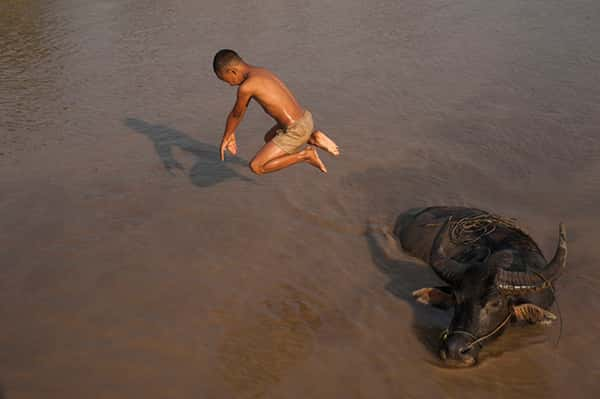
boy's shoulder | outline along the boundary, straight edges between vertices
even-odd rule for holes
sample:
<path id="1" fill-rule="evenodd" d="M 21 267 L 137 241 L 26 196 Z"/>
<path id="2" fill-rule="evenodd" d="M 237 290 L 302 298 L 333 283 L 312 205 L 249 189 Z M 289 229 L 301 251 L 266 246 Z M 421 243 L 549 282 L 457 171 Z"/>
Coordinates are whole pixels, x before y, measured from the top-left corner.
<path id="1" fill-rule="evenodd" d="M 255 81 L 266 80 L 276 80 L 277 78 L 276 74 L 268 69 L 263 67 L 254 67 L 252 71 L 249 75 L 249 79 L 251 79 Z"/>
<path id="2" fill-rule="evenodd" d="M 239 87 L 239 91 L 254 92 L 260 91 L 263 86 L 262 82 L 265 82 L 265 80 L 271 80 L 275 77 L 273 73 L 264 68 L 255 68 L 248 76 L 244 81 Z"/>
<path id="3" fill-rule="evenodd" d="M 256 79 L 250 76 L 244 80 L 244 82 L 239 85 L 238 90 L 239 93 L 253 94 L 258 86 L 256 83 Z"/>

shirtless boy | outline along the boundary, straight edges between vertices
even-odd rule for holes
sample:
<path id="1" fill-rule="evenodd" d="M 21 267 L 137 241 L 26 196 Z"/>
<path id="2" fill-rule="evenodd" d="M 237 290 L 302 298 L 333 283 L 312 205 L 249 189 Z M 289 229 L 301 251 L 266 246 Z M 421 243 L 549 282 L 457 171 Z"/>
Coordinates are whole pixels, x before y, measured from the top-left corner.
<path id="1" fill-rule="evenodd" d="M 270 116 L 277 122 L 264 136 L 265 144 L 250 162 L 250 169 L 258 175 L 274 172 L 292 165 L 304 162 L 317 168 L 326 173 L 327 169 L 319 157 L 315 147 L 319 147 L 335 156 L 340 155 L 337 145 L 321 131 L 315 131 L 311 113 L 300 106 L 291 92 L 280 79 L 268 70 L 247 64 L 232 50 L 225 49 L 218 51 L 213 60 L 213 68 L 218 78 L 232 86 L 239 86 L 235 105 L 227 118 L 225 130 L 220 147 L 221 160 L 224 160 L 226 150 L 235 155 L 237 151 L 235 132 L 243 117 L 251 99 L 255 99 Z"/>

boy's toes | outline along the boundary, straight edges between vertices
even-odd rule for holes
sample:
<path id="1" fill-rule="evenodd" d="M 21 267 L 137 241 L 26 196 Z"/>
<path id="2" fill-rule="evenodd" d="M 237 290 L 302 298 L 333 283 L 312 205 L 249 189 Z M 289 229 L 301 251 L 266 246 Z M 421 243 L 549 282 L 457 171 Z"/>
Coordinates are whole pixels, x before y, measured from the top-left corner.
<path id="1" fill-rule="evenodd" d="M 339 149 L 336 143 L 323 133 L 319 131 L 314 133 L 314 144 L 326 151 L 332 155 L 337 156 L 339 155 Z"/>
<path id="2" fill-rule="evenodd" d="M 308 156 L 309 156 L 308 160 L 310 164 L 316 167 L 324 173 L 327 173 L 327 170 L 324 164 L 321 160 L 315 148 L 311 146 L 307 147 Z"/>

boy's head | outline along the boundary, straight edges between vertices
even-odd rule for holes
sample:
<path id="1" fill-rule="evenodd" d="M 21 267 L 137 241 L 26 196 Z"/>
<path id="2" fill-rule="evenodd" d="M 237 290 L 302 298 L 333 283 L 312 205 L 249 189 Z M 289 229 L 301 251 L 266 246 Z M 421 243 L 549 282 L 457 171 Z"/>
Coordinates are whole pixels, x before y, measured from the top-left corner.
<path id="1" fill-rule="evenodd" d="M 239 85 L 245 80 L 244 72 L 244 68 L 246 65 L 242 58 L 234 51 L 229 49 L 222 49 L 215 54 L 213 61 L 213 69 L 218 78 L 231 85 Z"/>

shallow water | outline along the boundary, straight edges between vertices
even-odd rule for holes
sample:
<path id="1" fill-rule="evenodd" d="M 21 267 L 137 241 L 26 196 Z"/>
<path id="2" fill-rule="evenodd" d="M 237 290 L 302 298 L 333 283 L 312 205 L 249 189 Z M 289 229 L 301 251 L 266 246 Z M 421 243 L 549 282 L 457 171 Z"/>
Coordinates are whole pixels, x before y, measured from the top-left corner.
<path id="1" fill-rule="evenodd" d="M 600 188 L 600 5 L 593 1 L 521 1 L 483 2 L 471 0 L 239 2 L 6 0 L 0 4 L 0 315 L 0 398 L 76 397 L 329 398 L 413 398 L 595 397 L 600 394 L 598 349 L 600 282 L 597 220 Z M 482 352 L 480 367 L 462 371 L 440 368 L 435 353 L 436 341 L 450 315 L 415 304 L 409 292 L 439 282 L 428 268 L 403 254 L 386 234 L 399 212 L 421 205 L 472 205 L 520 220 L 549 258 L 555 247 L 559 220 L 567 224 L 569 239 L 569 269 L 556 285 L 564 326 L 558 345 L 559 326 L 512 329 Z M 258 179 L 246 167 L 272 123 L 254 103 L 238 132 L 240 158 L 218 161 L 218 147 L 225 117 L 234 100 L 234 90 L 216 79 L 210 67 L 215 50 L 235 47 L 249 62 L 274 69 L 315 117 L 316 123 L 339 143 L 344 153 L 339 160 L 323 155 L 330 173 L 325 177 L 304 164 Z"/>

